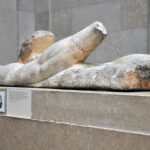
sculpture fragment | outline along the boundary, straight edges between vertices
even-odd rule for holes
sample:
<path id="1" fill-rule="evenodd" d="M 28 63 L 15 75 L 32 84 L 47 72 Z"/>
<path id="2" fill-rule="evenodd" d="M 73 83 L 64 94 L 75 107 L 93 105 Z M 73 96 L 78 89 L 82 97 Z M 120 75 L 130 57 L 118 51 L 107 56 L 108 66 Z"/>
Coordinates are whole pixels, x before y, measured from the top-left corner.
<path id="1" fill-rule="evenodd" d="M 46 40 L 46 44 L 40 41 L 45 40 L 45 35 L 41 37 L 39 41 L 33 40 L 29 41 L 34 45 L 36 42 L 35 46 L 29 48 L 25 46 L 26 42 L 24 44 L 20 54 L 18 63 L 15 63 L 4 66 L 0 66 L 0 85 L 19 86 L 41 87 L 60 88 L 79 88 L 102 89 L 125 90 L 150 90 L 150 55 L 146 54 L 134 54 L 122 57 L 116 60 L 111 62 L 98 65 L 88 64 L 84 63 L 85 60 L 90 54 L 103 40 L 106 37 L 107 33 L 106 29 L 102 23 L 98 22 L 94 22 L 94 23 L 77 33 L 69 37 L 55 43 L 54 42 L 54 36 L 52 33 L 48 33 L 48 37 L 52 39 Z M 28 49 L 32 50 L 31 51 L 27 58 L 25 55 Z M 37 35 L 40 33 L 36 32 L 37 33 L 33 35 Z M 36 51 L 39 55 L 35 55 Z M 38 48 L 42 48 L 39 51 Z M 35 38 L 38 39 L 38 36 Z"/>

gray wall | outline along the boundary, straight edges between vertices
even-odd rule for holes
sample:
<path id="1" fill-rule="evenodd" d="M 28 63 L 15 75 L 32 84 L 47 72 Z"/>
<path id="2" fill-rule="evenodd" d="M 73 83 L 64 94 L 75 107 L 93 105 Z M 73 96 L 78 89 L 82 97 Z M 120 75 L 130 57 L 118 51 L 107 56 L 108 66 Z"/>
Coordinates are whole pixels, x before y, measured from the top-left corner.
<path id="1" fill-rule="evenodd" d="M 108 35 L 104 42 L 94 51 L 87 61 L 92 62 L 98 63 L 110 61 L 119 57 L 133 53 L 149 53 L 149 49 L 148 23 L 148 18 L 150 18 L 148 11 L 150 7 L 149 6 L 149 0 L 60 0 L 52 0 L 51 5 L 51 28 L 52 32 L 56 35 L 57 39 L 60 39 L 72 34 L 83 28 L 93 22 L 97 20 L 103 22 L 106 27 L 108 31 Z"/>
<path id="2" fill-rule="evenodd" d="M 150 16 L 148 11 L 150 8 L 150 0 L 0 0 L 0 64 L 7 64 L 12 62 L 16 62 L 19 51 L 24 40 L 29 36 L 36 30 L 50 30 L 56 35 L 56 39 L 59 40 L 68 36 L 78 31 L 88 25 L 97 20 L 103 22 L 106 27 L 108 31 L 108 35 L 104 42 L 94 51 L 87 61 L 89 62 L 98 63 L 110 61 L 119 57 L 125 55 L 133 53 L 150 53 Z"/>
<path id="3" fill-rule="evenodd" d="M 15 62 L 17 58 L 17 12 L 16 0 L 0 0 L 0 63 L 1 65 L 13 62 Z"/>
<path id="4" fill-rule="evenodd" d="M 150 0 L 149 1 L 149 15 L 148 28 L 148 48 L 150 54 Z"/>

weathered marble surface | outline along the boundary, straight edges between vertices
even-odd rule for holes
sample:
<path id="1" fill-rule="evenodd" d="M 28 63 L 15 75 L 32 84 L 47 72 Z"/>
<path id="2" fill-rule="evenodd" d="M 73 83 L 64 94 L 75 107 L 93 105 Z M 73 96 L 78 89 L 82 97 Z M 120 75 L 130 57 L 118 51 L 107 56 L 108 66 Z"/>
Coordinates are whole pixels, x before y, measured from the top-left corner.
<path id="1" fill-rule="evenodd" d="M 131 90 L 150 89 L 150 55 L 138 54 L 134 54 L 132 55 L 126 56 L 116 60 L 116 61 L 95 66 L 87 64 L 78 64 L 71 67 L 39 83 L 33 85 L 33 86 L 38 87 L 52 87 L 73 88 L 93 88 L 106 89 L 127 90 Z"/>
<path id="2" fill-rule="evenodd" d="M 76 64 L 83 62 L 89 55 L 103 40 L 107 34 L 107 32 L 103 24 L 99 22 L 96 22 L 77 33 L 67 38 L 56 43 L 51 46 L 45 51 L 42 54 L 39 58 L 31 62 L 26 64 L 16 63 L 3 66 L 0 67 L 0 84 L 3 85 L 16 85 L 27 86 L 44 80 L 59 72 L 60 72 L 73 65 Z"/>
<path id="3" fill-rule="evenodd" d="M 51 32 L 45 31 L 37 31 L 33 33 L 32 36 L 27 39 L 23 44 L 19 55 L 18 60 L 19 63 L 23 63 L 24 64 L 32 61 L 35 60 L 35 59 L 40 57 L 41 53 L 46 50 L 46 49 L 54 43 L 55 43 L 55 37 Z"/>
<path id="4" fill-rule="evenodd" d="M 45 87 L 70 88 L 85 88 L 104 89 L 127 90 L 146 90 L 150 89 L 150 55 L 142 54 L 135 54 L 123 57 L 111 62 L 98 65 L 85 64 L 84 61 L 90 54 L 103 40 L 106 37 L 107 33 L 106 29 L 103 24 L 99 22 L 96 22 L 77 33 L 69 37 L 54 44 L 54 36 L 52 33 L 40 32 L 33 34 L 32 39 L 26 40 L 33 46 L 26 46 L 26 41 L 24 44 L 22 50 L 20 54 L 21 58 L 25 58 L 23 62 L 28 64 L 15 63 L 5 66 L 1 66 L 0 71 L 0 85 L 18 85 L 22 86 Z M 30 52 L 26 58 L 26 53 L 30 48 Z M 47 34 L 50 37 L 47 41 Z M 47 46 L 53 44 L 53 45 L 49 47 Z M 35 54 L 38 53 L 38 55 Z"/>

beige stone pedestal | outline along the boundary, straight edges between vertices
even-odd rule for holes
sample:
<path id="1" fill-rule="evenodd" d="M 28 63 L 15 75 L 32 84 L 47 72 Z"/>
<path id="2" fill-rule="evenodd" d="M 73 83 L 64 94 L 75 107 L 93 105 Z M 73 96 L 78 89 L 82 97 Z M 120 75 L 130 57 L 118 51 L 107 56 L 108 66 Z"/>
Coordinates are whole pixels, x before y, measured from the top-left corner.
<path id="1" fill-rule="evenodd" d="M 6 91 L 6 113 L 0 113 L 0 150 L 150 150 L 150 92 L 122 92 L 90 91 L 47 89 L 25 88 L 15 88 L 1 87 L 0 90 Z M 31 91 L 31 116 L 27 119 L 22 117 L 22 118 L 8 114 L 7 106 L 8 102 L 8 89 L 19 89 Z"/>

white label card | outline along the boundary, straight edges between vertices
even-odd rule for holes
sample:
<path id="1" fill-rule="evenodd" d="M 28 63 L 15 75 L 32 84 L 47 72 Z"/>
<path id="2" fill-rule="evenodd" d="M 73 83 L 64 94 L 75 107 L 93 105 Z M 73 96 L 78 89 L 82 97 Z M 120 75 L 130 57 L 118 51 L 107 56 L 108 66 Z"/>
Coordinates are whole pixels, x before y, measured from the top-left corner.
<path id="1" fill-rule="evenodd" d="M 0 91 L 0 112 L 5 112 L 5 96 L 6 92 L 4 91 Z"/>
<path id="2" fill-rule="evenodd" d="M 16 88 L 14 89 L 15 88 L 11 88 L 7 90 L 7 115 L 10 116 L 25 118 L 31 118 L 31 90 L 27 89 Z"/>

